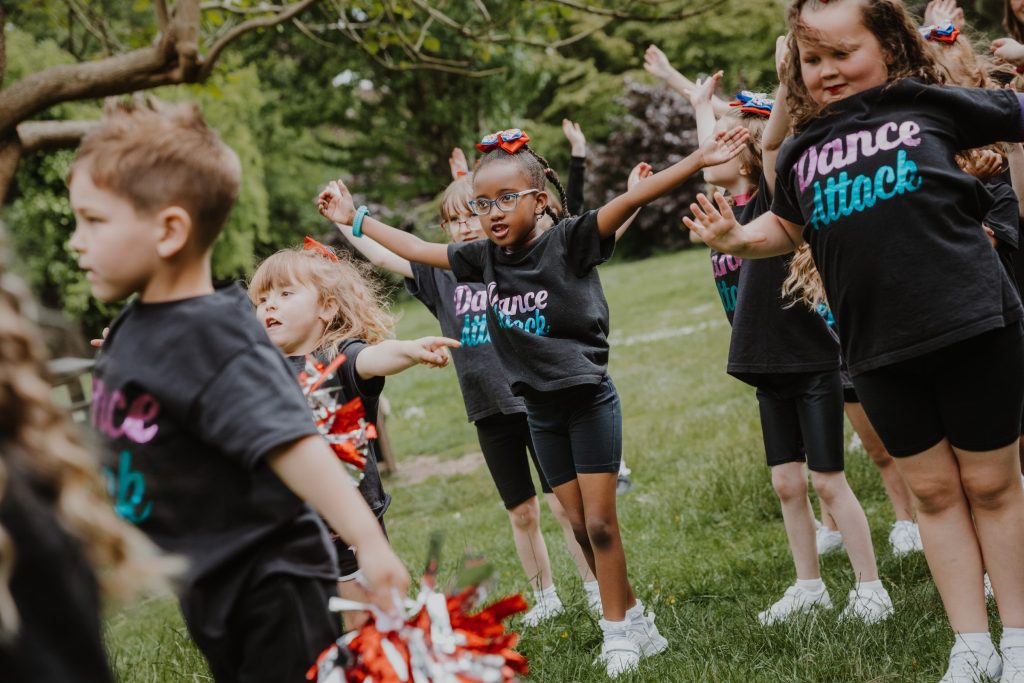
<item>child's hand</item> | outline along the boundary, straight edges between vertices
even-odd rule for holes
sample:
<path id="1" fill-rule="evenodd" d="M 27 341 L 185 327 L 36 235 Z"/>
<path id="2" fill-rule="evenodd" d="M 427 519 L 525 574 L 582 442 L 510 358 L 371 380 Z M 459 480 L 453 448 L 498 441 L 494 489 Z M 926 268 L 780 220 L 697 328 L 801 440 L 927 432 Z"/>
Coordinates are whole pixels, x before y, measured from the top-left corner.
<path id="1" fill-rule="evenodd" d="M 410 579 L 407 569 L 385 540 L 381 540 L 379 544 L 359 547 L 357 553 L 359 566 L 372 602 L 385 613 L 396 617 L 400 616 L 401 602 L 407 595 Z"/>
<path id="2" fill-rule="evenodd" d="M 109 327 L 105 327 L 102 331 L 101 338 L 95 339 L 90 340 L 90 345 L 95 348 L 101 348 L 103 345 L 105 340 L 109 333 Z"/>
<path id="3" fill-rule="evenodd" d="M 410 358 L 416 362 L 430 367 L 443 368 L 449 363 L 450 355 L 446 348 L 461 348 L 461 343 L 453 339 L 444 337 L 426 337 L 409 341 L 407 351 Z"/>
<path id="4" fill-rule="evenodd" d="M 924 25 L 928 26 L 933 25 L 943 25 L 952 23 L 958 26 L 962 26 L 964 19 L 963 9 L 957 6 L 956 0 L 931 0 L 926 7 L 924 14 Z"/>
<path id="5" fill-rule="evenodd" d="M 666 56 L 657 46 L 652 44 L 646 50 L 644 56 L 644 68 L 649 73 L 661 79 L 666 80 L 671 77 L 675 70 L 669 62 Z"/>
<path id="6" fill-rule="evenodd" d="M 631 190 L 640 182 L 653 174 L 653 168 L 646 162 L 640 162 L 632 169 L 627 180 L 627 190 Z"/>
<path id="7" fill-rule="evenodd" d="M 449 160 L 451 175 L 454 180 L 469 173 L 469 169 L 468 162 L 461 148 L 457 147 L 452 150 Z"/>
<path id="8" fill-rule="evenodd" d="M 318 209 L 322 215 L 335 223 L 346 225 L 351 225 L 354 219 L 355 211 L 354 203 L 351 195 L 347 188 L 340 179 L 332 182 L 319 194 L 317 202 Z"/>
<path id="9" fill-rule="evenodd" d="M 715 166 L 727 162 L 740 153 L 744 148 L 749 138 L 749 133 L 743 126 L 736 126 L 730 130 L 717 133 L 713 138 L 700 147 L 701 158 L 702 167 Z"/>
<path id="10" fill-rule="evenodd" d="M 1024 64 L 1024 46 L 1010 38 L 1000 38 L 992 42 L 990 49 L 996 59 L 994 60 L 996 64 L 1010 63 L 1017 65 Z"/>
<path id="11" fill-rule="evenodd" d="M 717 210 L 704 193 L 698 194 L 697 202 L 690 205 L 695 221 L 686 216 L 682 219 L 687 228 L 696 234 L 705 244 L 725 253 L 730 253 L 749 244 L 750 240 L 742 237 L 739 230 L 740 226 L 735 217 L 730 206 L 721 193 L 716 192 L 713 197 L 718 206 Z"/>
<path id="12" fill-rule="evenodd" d="M 781 83 L 784 79 L 784 72 L 788 64 L 789 56 L 788 40 L 789 34 L 782 36 L 778 36 L 776 40 L 775 59 L 777 75 Z"/>
<path id="13" fill-rule="evenodd" d="M 966 157 L 964 165 L 964 171 L 982 181 L 985 181 L 1002 172 L 1004 165 L 1004 160 L 1001 154 L 991 149 L 985 149 L 973 152 Z"/>
<path id="14" fill-rule="evenodd" d="M 724 74 L 721 70 L 704 79 L 698 79 L 695 83 L 694 89 L 690 91 L 688 96 L 691 104 L 695 108 L 701 104 L 711 105 L 715 91 Z"/>
<path id="15" fill-rule="evenodd" d="M 563 119 L 562 124 L 562 129 L 565 136 L 571 145 L 571 155 L 575 157 L 586 157 L 586 139 L 578 123 L 573 122 L 567 119 Z"/>
<path id="16" fill-rule="evenodd" d="M 982 223 L 982 227 L 985 233 L 988 237 L 994 249 L 998 247 L 998 243 L 994 231 L 988 226 Z"/>

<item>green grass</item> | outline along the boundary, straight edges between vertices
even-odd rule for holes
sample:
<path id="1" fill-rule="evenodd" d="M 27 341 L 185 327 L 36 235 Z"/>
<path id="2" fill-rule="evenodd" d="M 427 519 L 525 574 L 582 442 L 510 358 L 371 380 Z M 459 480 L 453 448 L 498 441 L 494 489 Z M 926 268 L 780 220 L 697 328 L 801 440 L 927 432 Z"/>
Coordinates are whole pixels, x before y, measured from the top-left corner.
<path id="1" fill-rule="evenodd" d="M 765 464 L 753 390 L 724 374 L 729 331 L 712 284 L 706 251 L 696 250 L 632 263 L 613 263 L 600 270 L 612 311 L 611 373 L 623 399 L 625 454 L 636 482 L 633 492 L 620 499 L 619 511 L 632 581 L 639 596 L 657 612 L 658 625 L 671 644 L 669 652 L 647 661 L 624 681 L 906 681 L 935 682 L 943 672 L 952 638 L 922 555 L 895 560 L 888 551 L 887 532 L 893 518 L 879 478 L 862 451 L 848 453 L 847 473 L 869 517 L 882 575 L 896 606 L 896 616 L 874 628 L 836 622 L 853 579 L 845 554 L 832 554 L 823 561 L 823 575 L 837 607 L 782 626 L 761 628 L 754 615 L 781 595 L 794 578 L 779 509 Z M 386 484 L 395 498 L 387 522 L 396 551 L 417 572 L 422 565 L 429 532 L 445 531 L 444 573 L 452 574 L 464 551 L 485 555 L 499 570 L 495 595 L 529 590 L 515 556 L 505 512 L 484 467 L 468 474 L 433 478 L 416 485 Z M 423 453 L 452 458 L 478 449 L 472 426 L 467 423 L 453 370 L 414 369 L 387 382 L 394 417 L 388 426 L 400 461 Z M 554 520 L 546 513 L 544 527 L 558 586 L 569 607 L 564 615 L 522 635 L 521 650 L 532 664 L 529 680 L 555 683 L 604 680 L 602 672 L 591 664 L 601 642 L 597 622 L 585 611 L 581 589 Z M 208 680 L 202 660 L 189 641 L 172 602 L 158 599 L 109 618 L 109 644 L 120 681 Z M 400 338 L 436 334 L 436 322 L 421 305 L 409 301 L 401 306 Z"/>

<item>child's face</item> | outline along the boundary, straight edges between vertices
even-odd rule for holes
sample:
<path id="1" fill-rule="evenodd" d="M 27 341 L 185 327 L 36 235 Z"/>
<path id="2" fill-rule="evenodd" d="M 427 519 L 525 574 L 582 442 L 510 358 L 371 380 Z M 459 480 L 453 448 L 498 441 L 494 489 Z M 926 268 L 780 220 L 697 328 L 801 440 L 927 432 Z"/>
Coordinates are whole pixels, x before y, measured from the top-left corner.
<path id="1" fill-rule="evenodd" d="M 452 219 L 444 222 L 443 227 L 450 240 L 454 243 L 461 243 L 486 238 L 479 218 L 467 212 L 461 213 Z"/>
<path id="2" fill-rule="evenodd" d="M 95 186 L 87 165 L 75 169 L 70 182 L 70 201 L 76 220 L 76 226 L 69 245 L 78 255 L 78 266 L 85 271 L 94 297 L 104 302 L 119 301 L 136 292 L 144 292 L 162 262 L 157 247 L 164 225 L 157 217 L 139 213 L 129 201 L 114 193 Z"/>
<path id="3" fill-rule="evenodd" d="M 809 43 L 806 36 L 796 38 L 800 54 L 802 79 L 812 99 L 820 105 L 830 104 L 855 94 L 886 83 L 888 79 L 888 58 L 875 35 L 863 25 L 860 2 L 845 0 L 813 9 L 803 9 L 801 20 L 818 40 Z"/>
<path id="4" fill-rule="evenodd" d="M 1009 0 L 1010 8 L 1017 21 L 1024 22 L 1024 0 Z"/>
<path id="5" fill-rule="evenodd" d="M 703 171 L 705 182 L 720 187 L 729 189 L 743 178 L 749 175 L 749 170 L 743 160 L 745 154 L 741 153 L 723 164 L 705 167 Z M 714 130 L 716 134 L 731 129 L 735 123 L 735 119 L 722 118 L 717 122 Z"/>
<path id="6" fill-rule="evenodd" d="M 539 234 L 537 223 L 538 214 L 542 213 L 547 201 L 547 194 L 542 191 L 534 191 L 520 196 L 511 210 L 506 211 L 493 204 L 487 213 L 478 217 L 484 232 L 491 241 L 507 250 L 514 251 L 525 246 Z M 524 193 L 534 189 L 516 164 L 510 162 L 491 163 L 474 174 L 474 197 L 493 200 L 515 193 Z"/>
<path id="7" fill-rule="evenodd" d="M 256 299 L 258 319 L 264 326 L 273 343 L 286 355 L 300 355 L 314 351 L 326 328 L 326 323 L 320 306 L 318 293 L 314 289 L 299 283 L 282 283 L 277 287 L 262 293 Z"/>

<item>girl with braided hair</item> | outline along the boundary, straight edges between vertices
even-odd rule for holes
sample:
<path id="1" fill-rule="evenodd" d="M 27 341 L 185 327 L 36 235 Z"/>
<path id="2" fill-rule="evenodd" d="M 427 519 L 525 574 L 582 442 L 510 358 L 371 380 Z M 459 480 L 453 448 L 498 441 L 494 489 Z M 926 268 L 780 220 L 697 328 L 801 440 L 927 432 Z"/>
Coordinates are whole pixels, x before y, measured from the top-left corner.
<path id="1" fill-rule="evenodd" d="M 113 680 L 103 648 L 100 619 L 101 592 L 113 597 L 127 597 L 139 588 L 164 589 L 166 577 L 178 568 L 178 561 L 162 556 L 140 532 L 118 518 L 101 482 L 100 467 L 87 450 L 66 413 L 53 404 L 39 332 L 26 314 L 29 300 L 22 285 L 5 269 L 3 229 L 0 225 L 0 667 L 4 680 L 35 681 L 104 682 Z"/>
<path id="2" fill-rule="evenodd" d="M 476 147 L 485 154 L 473 175 L 473 197 L 468 203 L 489 240 L 447 245 L 430 243 L 368 217 L 366 207 L 355 208 L 350 193 L 341 182 L 320 194 L 320 211 L 333 222 L 352 225 L 354 237 L 365 233 L 404 259 L 451 270 L 459 281 L 484 283 L 488 331 L 499 362 L 513 392 L 524 399 L 529 427 L 544 475 L 567 514 L 576 537 L 598 581 L 602 604 L 604 640 L 599 660 L 612 678 L 635 668 L 641 656 L 662 652 L 668 645 L 630 586 L 617 518 L 615 489 L 621 452 L 621 413 L 618 395 L 607 373 L 609 312 L 596 267 L 611 257 L 617 229 L 640 207 L 673 190 L 705 166 L 726 162 L 742 150 L 749 134 L 743 128 L 719 134 L 681 162 L 644 179 L 603 206 L 579 216 L 560 216 L 550 208 L 545 183 L 551 181 L 566 203 L 560 181 L 543 158 L 528 146 L 529 136 L 517 128 L 486 136 Z M 547 213 L 557 224 L 545 232 L 537 223 Z"/>

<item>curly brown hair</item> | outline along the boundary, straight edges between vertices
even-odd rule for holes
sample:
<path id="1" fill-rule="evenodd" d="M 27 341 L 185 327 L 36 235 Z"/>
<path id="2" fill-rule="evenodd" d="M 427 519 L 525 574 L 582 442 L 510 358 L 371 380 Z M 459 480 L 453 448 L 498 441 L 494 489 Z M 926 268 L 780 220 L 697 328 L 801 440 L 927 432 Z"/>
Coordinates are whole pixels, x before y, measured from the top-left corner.
<path id="1" fill-rule="evenodd" d="M 165 590 L 168 578 L 183 568 L 181 560 L 165 556 L 138 530 L 117 516 L 101 477 L 99 466 L 65 411 L 54 404 L 39 330 L 26 314 L 31 303 L 26 288 L 6 269 L 4 228 L 0 224 L 0 500 L 18 482 L 10 477 L 13 471 L 26 473 L 36 482 L 52 492 L 56 516 L 63 529 L 81 545 L 106 595 L 125 598 L 140 590 Z M 20 619 L 8 586 L 18 557 L 11 537 L 0 526 L 0 639 L 17 633 Z"/>
<path id="2" fill-rule="evenodd" d="M 943 78 L 917 29 L 917 24 L 900 0 L 806 0 L 793 0 L 788 8 L 787 20 L 790 30 L 788 45 L 790 56 L 783 76 L 788 89 L 788 104 L 795 128 L 799 130 L 820 114 L 822 107 L 812 99 L 802 79 L 799 41 L 831 48 L 838 37 L 821 35 L 806 25 L 801 17 L 805 9 L 811 11 L 842 2 L 857 2 L 860 6 L 863 25 L 877 38 L 887 58 L 889 83 L 905 78 L 915 78 L 925 83 L 943 83 Z"/>

